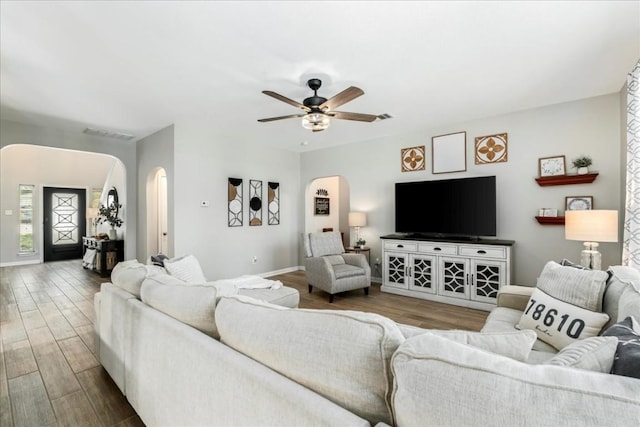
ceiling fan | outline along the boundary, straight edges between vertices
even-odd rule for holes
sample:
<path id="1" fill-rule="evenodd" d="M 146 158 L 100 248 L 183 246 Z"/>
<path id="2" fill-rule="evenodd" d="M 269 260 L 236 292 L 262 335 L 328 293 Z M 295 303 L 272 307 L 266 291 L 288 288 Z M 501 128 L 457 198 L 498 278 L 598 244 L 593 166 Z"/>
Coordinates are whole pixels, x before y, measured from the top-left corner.
<path id="1" fill-rule="evenodd" d="M 302 118 L 302 126 L 307 129 L 317 132 L 324 130 L 330 125 L 330 118 L 368 122 L 373 122 L 379 117 L 376 115 L 335 111 L 334 109 L 364 94 L 364 92 L 359 88 L 352 86 L 346 89 L 329 99 L 317 95 L 317 91 L 322 85 L 321 79 L 313 78 L 307 81 L 308 87 L 314 91 L 313 96 L 304 99 L 302 104 L 272 91 L 262 91 L 262 93 L 301 109 L 305 111 L 303 113 L 260 119 L 259 122 L 267 122 L 292 118 Z"/>

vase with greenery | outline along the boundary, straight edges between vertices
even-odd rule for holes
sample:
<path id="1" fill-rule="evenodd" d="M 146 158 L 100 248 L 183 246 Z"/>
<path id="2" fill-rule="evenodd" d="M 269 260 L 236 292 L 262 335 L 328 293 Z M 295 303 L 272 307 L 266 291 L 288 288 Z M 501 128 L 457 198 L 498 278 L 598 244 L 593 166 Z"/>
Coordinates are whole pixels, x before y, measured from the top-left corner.
<path id="1" fill-rule="evenodd" d="M 592 160 L 590 157 L 586 156 L 582 156 L 577 158 L 572 161 L 572 165 L 577 169 L 577 173 L 581 175 L 583 174 L 587 174 L 589 170 L 588 171 L 588 167 L 592 164 Z"/>
<path id="2" fill-rule="evenodd" d="M 109 238 L 114 241 L 117 237 L 115 227 L 121 227 L 123 223 L 122 219 L 118 217 L 119 209 L 123 206 L 120 204 L 112 203 L 108 207 L 100 204 L 99 208 L 97 224 L 107 223 L 111 226 L 111 230 L 109 230 Z"/>
<path id="3" fill-rule="evenodd" d="M 363 248 L 365 246 L 366 242 L 364 239 L 360 238 L 359 238 L 356 243 L 356 247 Z"/>

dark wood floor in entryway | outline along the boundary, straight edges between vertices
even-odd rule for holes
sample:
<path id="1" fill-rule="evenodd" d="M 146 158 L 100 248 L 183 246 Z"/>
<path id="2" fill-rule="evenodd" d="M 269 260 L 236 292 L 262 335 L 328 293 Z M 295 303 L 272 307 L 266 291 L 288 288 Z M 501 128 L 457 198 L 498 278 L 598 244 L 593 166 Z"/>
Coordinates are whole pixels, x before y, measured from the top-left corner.
<path id="1" fill-rule="evenodd" d="M 33 265 L 0 268 L 0 426 L 138 426 L 144 425 L 99 363 L 94 351 L 93 314 L 93 297 L 104 280 L 94 273 L 82 268 L 80 259 Z M 326 309 L 368 311 L 386 316 L 397 322 L 428 328 L 479 330 L 486 319 L 486 312 L 382 293 L 378 284 L 374 284 L 368 297 L 360 289 L 336 296 L 334 303 L 329 304 L 327 294 L 317 289 L 308 294 L 304 271 L 297 271 L 272 277 L 300 290 L 300 307 Z"/>

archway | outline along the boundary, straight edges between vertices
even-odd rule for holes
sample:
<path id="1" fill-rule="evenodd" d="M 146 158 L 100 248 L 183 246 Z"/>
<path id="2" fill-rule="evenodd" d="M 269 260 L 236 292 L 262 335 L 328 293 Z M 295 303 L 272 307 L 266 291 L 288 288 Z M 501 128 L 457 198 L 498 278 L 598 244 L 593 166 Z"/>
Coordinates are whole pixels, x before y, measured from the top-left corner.
<path id="1" fill-rule="evenodd" d="M 350 230 L 348 224 L 348 215 L 350 207 L 350 193 L 348 181 L 342 176 L 332 176 L 313 179 L 308 185 L 305 192 L 305 233 L 320 232 L 326 229 L 332 229 L 343 233 L 343 243 L 346 247 L 350 245 Z"/>

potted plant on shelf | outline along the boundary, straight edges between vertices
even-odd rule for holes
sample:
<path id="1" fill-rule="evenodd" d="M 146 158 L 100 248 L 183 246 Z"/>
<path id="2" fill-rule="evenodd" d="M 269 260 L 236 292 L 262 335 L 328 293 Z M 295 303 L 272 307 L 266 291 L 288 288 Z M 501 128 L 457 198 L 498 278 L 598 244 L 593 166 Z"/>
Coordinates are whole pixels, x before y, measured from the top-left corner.
<path id="1" fill-rule="evenodd" d="M 582 156 L 577 158 L 572 161 L 572 165 L 576 168 L 579 175 L 583 175 L 588 173 L 589 171 L 588 167 L 592 164 L 592 160 L 590 157 L 586 156 Z"/>
<path id="2" fill-rule="evenodd" d="M 100 203 L 98 219 L 98 224 L 104 223 L 108 223 L 111 227 L 108 234 L 110 240 L 117 240 L 117 235 L 115 227 L 119 227 L 123 224 L 123 220 L 118 217 L 118 212 L 122 205 L 114 202 L 107 207 Z"/>

